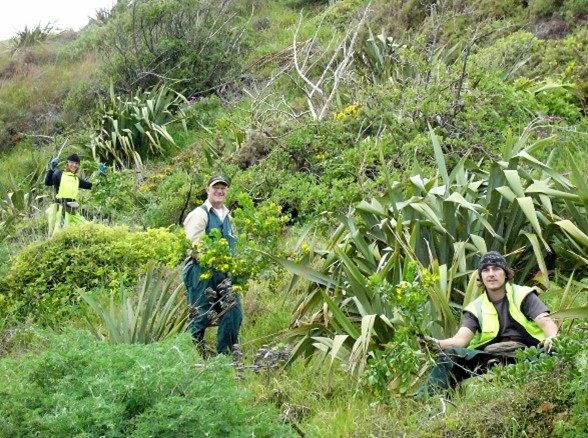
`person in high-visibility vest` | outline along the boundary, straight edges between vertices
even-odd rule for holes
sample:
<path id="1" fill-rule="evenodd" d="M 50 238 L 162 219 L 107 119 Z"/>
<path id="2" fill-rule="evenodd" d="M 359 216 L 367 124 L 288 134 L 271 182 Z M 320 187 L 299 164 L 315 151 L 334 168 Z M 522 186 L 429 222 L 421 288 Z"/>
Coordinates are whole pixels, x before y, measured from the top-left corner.
<path id="1" fill-rule="evenodd" d="M 77 173 L 80 167 L 80 157 L 74 153 L 67 157 L 64 171 L 56 169 L 60 162 L 58 158 L 53 158 L 50 162 L 49 168 L 45 178 L 45 186 L 53 186 L 55 195 L 55 202 L 47 209 L 48 217 L 48 231 L 50 236 L 56 232 L 74 224 L 86 223 L 86 219 L 77 212 L 78 206 L 77 200 L 79 189 L 92 189 L 92 183 L 78 176 Z M 100 174 L 105 175 L 106 171 L 106 167 L 103 163 L 99 165 Z"/>
<path id="2" fill-rule="evenodd" d="M 491 364 L 514 361 L 516 349 L 539 346 L 547 353 L 552 352 L 553 340 L 557 335 L 558 327 L 550 317 L 548 309 L 538 296 L 534 288 L 512 284 L 513 273 L 510 269 L 505 258 L 499 252 L 491 251 L 481 257 L 478 267 L 478 277 L 486 292 L 470 303 L 464 308 L 461 326 L 454 336 L 446 339 L 427 338 L 426 343 L 431 349 L 439 352 L 439 357 L 425 387 L 421 388 L 420 395 L 427 393 L 433 396 L 437 391 L 451 388 L 466 378 L 484 373 Z"/>

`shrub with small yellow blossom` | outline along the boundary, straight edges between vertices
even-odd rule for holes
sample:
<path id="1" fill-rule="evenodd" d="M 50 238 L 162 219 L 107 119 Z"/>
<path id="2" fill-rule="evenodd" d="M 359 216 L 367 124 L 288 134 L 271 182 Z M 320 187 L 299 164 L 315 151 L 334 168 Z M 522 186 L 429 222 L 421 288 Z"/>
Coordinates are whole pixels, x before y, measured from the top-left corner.
<path id="1" fill-rule="evenodd" d="M 427 332 L 427 318 L 423 318 L 423 313 L 427 311 L 428 293 L 427 289 L 439 278 L 427 270 L 419 270 L 418 266 L 413 263 L 408 268 L 403 281 L 394 286 L 390 285 L 381 275 L 375 274 L 370 277 L 369 282 L 393 308 L 396 329 L 393 338 L 369 360 L 367 369 L 363 379 L 364 384 L 376 394 L 385 399 L 393 392 L 405 394 L 417 384 L 420 370 L 429 358 L 419 349 L 418 336 Z"/>
<path id="2" fill-rule="evenodd" d="M 212 230 L 209 235 L 205 235 L 193 250 L 198 257 L 203 272 L 200 277 L 203 280 L 212 278 L 214 271 L 219 271 L 230 275 L 233 285 L 237 290 L 242 289 L 249 279 L 253 279 L 267 268 L 269 261 L 258 251 L 276 252 L 279 238 L 284 232 L 288 217 L 282 214 L 279 206 L 271 202 L 267 202 L 255 206 L 251 198 L 245 192 L 237 196 L 238 207 L 232 212 L 232 222 L 237 233 L 235 237 L 235 253 L 232 254 L 228 241 L 222 237 L 220 230 Z"/>
<path id="3" fill-rule="evenodd" d="M 226 273 L 230 273 L 234 260 L 228 241 L 222 237 L 222 232 L 218 229 L 214 229 L 207 235 L 203 235 L 200 241 L 194 246 L 193 251 L 197 255 L 200 266 L 204 269 L 199 279 L 204 280 L 212 278 L 214 270 Z"/>
<path id="4" fill-rule="evenodd" d="M 337 120 L 341 120 L 348 117 L 352 117 L 357 115 L 358 114 L 359 114 L 361 108 L 361 104 L 352 104 L 348 106 L 344 109 L 344 110 L 335 114 L 335 119 Z"/>

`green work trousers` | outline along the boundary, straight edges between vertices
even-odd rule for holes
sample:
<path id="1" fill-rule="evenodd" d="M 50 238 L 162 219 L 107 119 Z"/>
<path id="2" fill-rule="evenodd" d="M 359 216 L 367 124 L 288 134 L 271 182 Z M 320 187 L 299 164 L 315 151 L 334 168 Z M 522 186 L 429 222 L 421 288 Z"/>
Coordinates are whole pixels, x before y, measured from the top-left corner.
<path id="1" fill-rule="evenodd" d="M 76 213 L 69 213 L 63 210 L 63 206 L 57 203 L 52 203 L 46 211 L 48 215 L 48 233 L 50 237 L 55 233 L 72 225 L 81 224 L 88 222 L 84 217 Z"/>
<path id="2" fill-rule="evenodd" d="M 200 277 L 203 271 L 199 264 L 193 261 L 189 261 L 186 265 L 183 271 L 183 280 L 187 290 L 188 305 L 191 307 L 189 329 L 194 339 L 200 346 L 203 350 L 204 344 L 204 336 L 206 328 L 210 325 L 210 320 L 207 313 L 212 309 L 220 313 L 220 309 L 215 308 L 209 301 L 205 294 L 205 290 L 210 287 L 214 289 L 228 276 L 224 273 L 216 271 L 211 279 L 201 280 Z M 240 327 L 243 319 L 243 311 L 239 295 L 236 296 L 237 304 L 221 316 L 218 321 L 217 346 L 217 350 L 218 354 L 227 353 L 232 350 L 233 345 L 238 344 L 238 339 Z M 193 311 L 197 308 L 197 312 Z"/>

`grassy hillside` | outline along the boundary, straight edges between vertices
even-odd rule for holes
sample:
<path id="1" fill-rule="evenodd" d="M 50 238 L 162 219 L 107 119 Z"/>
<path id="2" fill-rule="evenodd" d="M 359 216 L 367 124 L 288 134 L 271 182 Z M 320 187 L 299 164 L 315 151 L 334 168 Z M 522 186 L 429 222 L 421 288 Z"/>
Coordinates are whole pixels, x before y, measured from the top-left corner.
<path id="1" fill-rule="evenodd" d="M 216 420 L 229 418 L 237 436 L 468 436 L 579 436 L 586 431 L 583 373 L 586 367 L 585 327 L 588 260 L 588 164 L 587 135 L 588 71 L 586 64 L 588 4 L 582 1 L 476 1 L 294 0 L 121 1 L 110 11 L 101 11 L 80 33 L 54 34 L 39 27 L 0 44 L 0 375 L 5 434 L 14 436 L 80 434 L 143 436 L 189 430 L 185 412 L 206 398 L 192 383 L 200 378 L 218 403 L 222 397 L 240 401 L 234 407 L 189 418 L 219 436 L 226 436 Z M 517 271 L 517 279 L 550 290 L 543 297 L 553 310 L 567 311 L 556 356 L 531 357 L 512 367 L 500 367 L 486 378 L 473 379 L 448 401 L 436 399 L 416 402 L 411 398 L 435 359 L 418 345 L 416 334 L 449 335 L 459 321 L 460 308 L 477 293 L 472 275 L 478 255 L 486 249 L 500 249 Z M 180 224 L 188 212 L 204 200 L 204 181 L 220 171 L 233 180 L 228 199 L 240 235 L 237 261 L 246 319 L 242 331 L 243 362 L 248 366 L 263 345 L 293 349 L 289 366 L 245 371 L 236 385 L 229 359 L 204 360 L 188 348 L 185 337 L 176 333 L 186 311 L 179 271 L 186 247 Z M 75 152 L 82 156 L 82 174 L 97 185 L 81 195 L 82 214 L 95 224 L 48 239 L 46 211 L 52 195 L 42 183 L 48 160 Z M 154 343 L 140 346 L 117 345 L 112 321 L 123 321 L 130 308 L 143 311 L 140 295 L 160 297 L 179 310 L 173 324 L 162 322 Z M 128 371 L 128 380 L 106 371 L 98 381 L 81 365 L 92 361 L 90 350 Z M 161 369 L 156 358 L 164 352 L 168 363 L 176 353 L 184 365 Z M 107 177 L 98 176 L 98 163 L 109 165 Z M 71 393 L 70 380 L 90 391 Z M 88 327 L 110 344 L 90 339 Z M 191 376 L 185 371 L 193 361 L 201 364 Z M 214 344 L 214 328 L 206 336 Z"/>

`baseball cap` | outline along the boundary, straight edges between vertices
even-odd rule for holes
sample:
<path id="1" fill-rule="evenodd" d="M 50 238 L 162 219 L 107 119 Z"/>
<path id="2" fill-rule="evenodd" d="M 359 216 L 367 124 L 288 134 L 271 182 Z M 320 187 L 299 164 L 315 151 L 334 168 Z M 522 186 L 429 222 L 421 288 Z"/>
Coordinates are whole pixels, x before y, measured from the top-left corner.
<path id="1" fill-rule="evenodd" d="M 230 182 L 229 179 L 222 175 L 214 175 L 216 176 L 212 176 L 208 181 L 207 186 L 209 188 L 218 183 L 222 183 L 226 185 L 228 187 L 230 186 Z"/>

